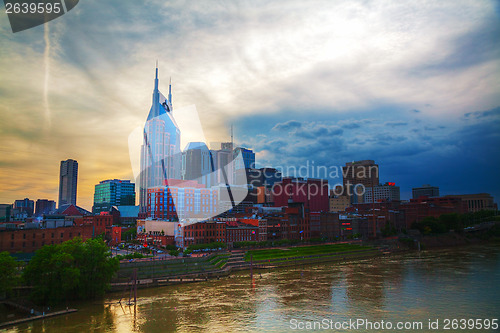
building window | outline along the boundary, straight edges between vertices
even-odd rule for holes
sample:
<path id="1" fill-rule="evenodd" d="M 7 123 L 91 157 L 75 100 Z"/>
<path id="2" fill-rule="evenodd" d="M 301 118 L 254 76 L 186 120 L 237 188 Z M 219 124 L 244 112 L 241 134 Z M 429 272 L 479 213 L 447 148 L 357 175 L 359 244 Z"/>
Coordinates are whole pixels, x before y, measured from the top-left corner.
<path id="1" fill-rule="evenodd" d="M 52 232 L 51 237 L 54 238 L 54 233 L 53 234 Z M 53 242 L 52 243 L 53 245 Z"/>
<path id="2" fill-rule="evenodd" d="M 62 233 L 61 233 L 60 236 L 62 239 L 64 234 Z"/>
<path id="3" fill-rule="evenodd" d="M 32 242 L 32 247 L 35 247 L 35 241 Z"/>
<path id="4" fill-rule="evenodd" d="M 14 248 L 14 242 L 11 242 L 11 248 Z"/>
<path id="5" fill-rule="evenodd" d="M 14 233 L 11 234 L 11 238 L 13 241 L 14 237 Z"/>
<path id="6" fill-rule="evenodd" d="M 23 239 L 26 239 L 26 234 L 24 232 L 23 236 Z"/>
<path id="7" fill-rule="evenodd" d="M 27 245 L 25 244 L 27 243 L 23 242 L 23 248 Z"/>
<path id="8" fill-rule="evenodd" d="M 45 237 L 45 233 L 42 234 L 42 239 L 46 238 Z"/>

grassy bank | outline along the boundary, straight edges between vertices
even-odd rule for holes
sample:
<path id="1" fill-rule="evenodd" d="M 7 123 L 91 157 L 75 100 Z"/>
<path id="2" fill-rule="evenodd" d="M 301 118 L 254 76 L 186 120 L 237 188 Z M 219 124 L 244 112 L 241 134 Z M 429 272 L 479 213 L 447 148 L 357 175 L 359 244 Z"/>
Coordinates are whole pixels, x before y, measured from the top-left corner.
<path id="1" fill-rule="evenodd" d="M 325 245 L 319 245 L 295 247 L 274 249 L 250 250 L 245 255 L 245 261 L 250 261 L 250 257 L 253 256 L 253 260 L 258 261 L 258 260 L 281 259 L 308 256 L 312 256 L 322 254 L 330 254 L 353 251 L 370 249 L 373 247 L 354 244 L 329 244 Z"/>

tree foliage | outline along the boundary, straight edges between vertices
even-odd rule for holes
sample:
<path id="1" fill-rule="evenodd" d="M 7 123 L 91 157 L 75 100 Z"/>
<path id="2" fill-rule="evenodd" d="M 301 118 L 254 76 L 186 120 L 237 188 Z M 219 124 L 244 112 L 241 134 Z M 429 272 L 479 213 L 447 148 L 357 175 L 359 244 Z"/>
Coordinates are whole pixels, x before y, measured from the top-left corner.
<path id="1" fill-rule="evenodd" d="M 397 231 L 394 225 L 390 221 L 385 224 L 384 228 L 382 228 L 381 232 L 384 237 L 388 237 L 393 236 L 397 234 Z"/>
<path id="2" fill-rule="evenodd" d="M 23 277 L 28 284 L 33 286 L 32 298 L 42 304 L 55 304 L 74 299 L 90 299 L 102 296 L 108 287 L 111 279 L 119 267 L 118 259 L 112 258 L 109 249 L 101 239 L 90 239 L 84 242 L 79 237 L 61 244 L 53 245 L 47 245 L 38 250 L 24 270 Z"/>
<path id="3" fill-rule="evenodd" d="M 201 250 L 215 250 L 220 248 L 224 249 L 226 248 L 226 244 L 222 242 L 211 242 L 213 243 L 199 244 L 192 244 L 187 247 L 187 253 L 191 253 L 192 251 Z"/>
<path id="4" fill-rule="evenodd" d="M 5 252 L 0 252 L 0 295 L 10 291 L 17 283 L 18 279 L 17 273 L 16 268 L 17 270 L 17 262 L 8 252 L 4 251 Z"/>
<path id="5" fill-rule="evenodd" d="M 121 240 L 123 241 L 135 239 L 136 238 L 137 232 L 135 228 L 130 228 L 129 230 L 122 232 L 121 236 Z"/>

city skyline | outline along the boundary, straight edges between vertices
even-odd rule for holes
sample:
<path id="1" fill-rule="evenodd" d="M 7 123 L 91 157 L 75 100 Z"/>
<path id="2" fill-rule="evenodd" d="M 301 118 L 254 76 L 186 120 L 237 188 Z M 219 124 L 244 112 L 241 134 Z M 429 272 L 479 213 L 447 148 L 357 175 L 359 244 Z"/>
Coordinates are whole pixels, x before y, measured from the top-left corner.
<path id="1" fill-rule="evenodd" d="M 165 9 L 166 15 L 150 8 L 165 6 L 154 2 L 145 5 L 89 2 L 76 7 L 61 19 L 12 35 L 6 15 L 0 17 L 0 30 L 4 52 L 0 57 L 1 154 L 0 202 L 9 202 L 26 197 L 56 200 L 58 196 L 58 167 L 60 161 L 70 158 L 79 161 L 78 205 L 89 209 L 92 204 L 94 185 L 104 179 L 133 179 L 126 139 L 134 127 L 143 125 L 150 102 L 152 68 L 157 58 L 165 83 L 168 75 L 173 77 L 176 106 L 196 105 L 208 141 L 229 141 L 229 123 L 234 124 L 236 140 L 241 146 L 255 150 L 257 166 L 303 165 L 306 159 L 319 165 L 340 166 L 352 160 L 373 159 L 380 165 L 380 182 L 397 182 L 403 199 L 411 198 L 411 188 L 429 184 L 439 186 L 442 194 L 491 193 L 498 203 L 500 182 L 496 166 L 500 161 L 500 127 L 499 44 L 498 4 L 494 2 L 421 3 L 417 4 L 343 2 L 309 5 L 291 1 L 282 7 L 270 4 L 250 8 L 241 3 L 213 6 L 172 2 Z M 110 8 L 121 15 L 108 15 Z M 100 30 L 103 24 L 111 29 Z"/>

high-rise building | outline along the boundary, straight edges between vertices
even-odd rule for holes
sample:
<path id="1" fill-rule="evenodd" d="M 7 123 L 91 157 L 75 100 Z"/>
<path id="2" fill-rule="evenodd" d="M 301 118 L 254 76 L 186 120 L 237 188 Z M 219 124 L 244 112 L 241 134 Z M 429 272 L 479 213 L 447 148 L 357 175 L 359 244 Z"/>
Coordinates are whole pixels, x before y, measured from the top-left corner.
<path id="1" fill-rule="evenodd" d="M 211 187 L 216 182 L 215 165 L 211 152 L 208 148 L 205 143 L 199 142 L 189 142 L 182 154 L 182 180 L 195 180 L 207 187 Z"/>
<path id="2" fill-rule="evenodd" d="M 261 168 L 259 169 L 262 175 L 262 185 L 266 187 L 267 188 L 272 189 L 272 188 L 276 182 L 278 182 L 282 180 L 282 172 L 274 168 Z"/>
<path id="3" fill-rule="evenodd" d="M 134 206 L 136 197 L 135 190 L 135 184 L 130 182 L 130 180 L 125 180 L 113 179 L 111 180 L 104 180 L 95 185 L 93 213 L 99 213 L 103 211 L 109 211 L 112 206 Z"/>
<path id="4" fill-rule="evenodd" d="M 255 153 L 250 149 L 245 148 L 241 147 L 238 147 L 234 149 L 233 153 L 233 157 L 236 161 L 235 166 L 235 170 L 246 168 L 246 169 L 255 168 Z M 242 158 L 242 160 L 235 158 L 239 155 L 237 154 L 241 154 Z"/>
<path id="5" fill-rule="evenodd" d="M 139 192 L 141 212 L 147 212 L 147 189 L 150 188 L 165 185 L 165 180 L 170 178 L 175 179 L 181 179 L 181 161 L 180 138 L 180 130 L 173 116 L 172 97 L 170 83 L 168 99 L 159 91 L 158 67 L 156 73 L 152 98 L 152 105 L 144 127 L 144 135 L 143 144 L 141 147 L 141 167 Z"/>
<path id="6" fill-rule="evenodd" d="M 428 185 L 430 184 L 426 184 L 421 187 L 416 188 L 412 188 L 412 195 L 413 199 L 418 199 L 418 198 L 423 196 L 430 197 L 439 197 L 439 187 Z"/>
<path id="7" fill-rule="evenodd" d="M 380 202 L 382 201 L 386 202 L 393 201 L 400 201 L 400 188 L 393 183 L 385 183 L 384 185 L 380 184 L 373 187 L 366 187 L 364 195 L 364 203 Z M 371 198 L 374 197 L 374 199 Z"/>
<path id="8" fill-rule="evenodd" d="M 349 162 L 343 167 L 343 185 L 344 195 L 349 195 L 351 198 L 351 203 L 357 203 L 363 200 L 362 189 L 363 188 L 375 186 L 379 184 L 379 169 L 377 164 L 372 160 L 361 160 L 363 161 Z"/>
<path id="9" fill-rule="evenodd" d="M 10 221 L 12 208 L 12 204 L 0 204 L 0 222 L 8 222 Z"/>
<path id="10" fill-rule="evenodd" d="M 247 168 L 245 169 L 248 183 L 254 187 L 265 187 L 271 190 L 275 183 L 282 180 L 282 172 L 274 168 L 263 168 L 257 169 Z"/>
<path id="11" fill-rule="evenodd" d="M 49 214 L 56 209 L 56 202 L 52 200 L 43 199 L 39 199 L 36 201 L 35 208 L 35 215 L 37 216 L 41 216 L 45 214 Z"/>
<path id="12" fill-rule="evenodd" d="M 233 146 L 233 142 L 222 142 L 220 145 L 220 149 L 211 149 L 212 159 L 214 164 L 215 174 L 215 184 L 229 184 L 233 183 L 233 171 L 234 167 L 232 162 Z"/>
<path id="13" fill-rule="evenodd" d="M 14 210 L 13 214 L 20 216 L 25 215 L 23 216 L 29 217 L 33 215 L 34 211 L 34 201 L 27 198 L 25 198 L 21 200 L 15 200 L 14 204 L 13 205 Z"/>
<path id="14" fill-rule="evenodd" d="M 58 208 L 66 204 L 71 204 L 76 205 L 77 191 L 78 166 L 78 162 L 75 160 L 69 159 L 65 161 L 61 161 L 60 168 L 59 194 Z"/>

